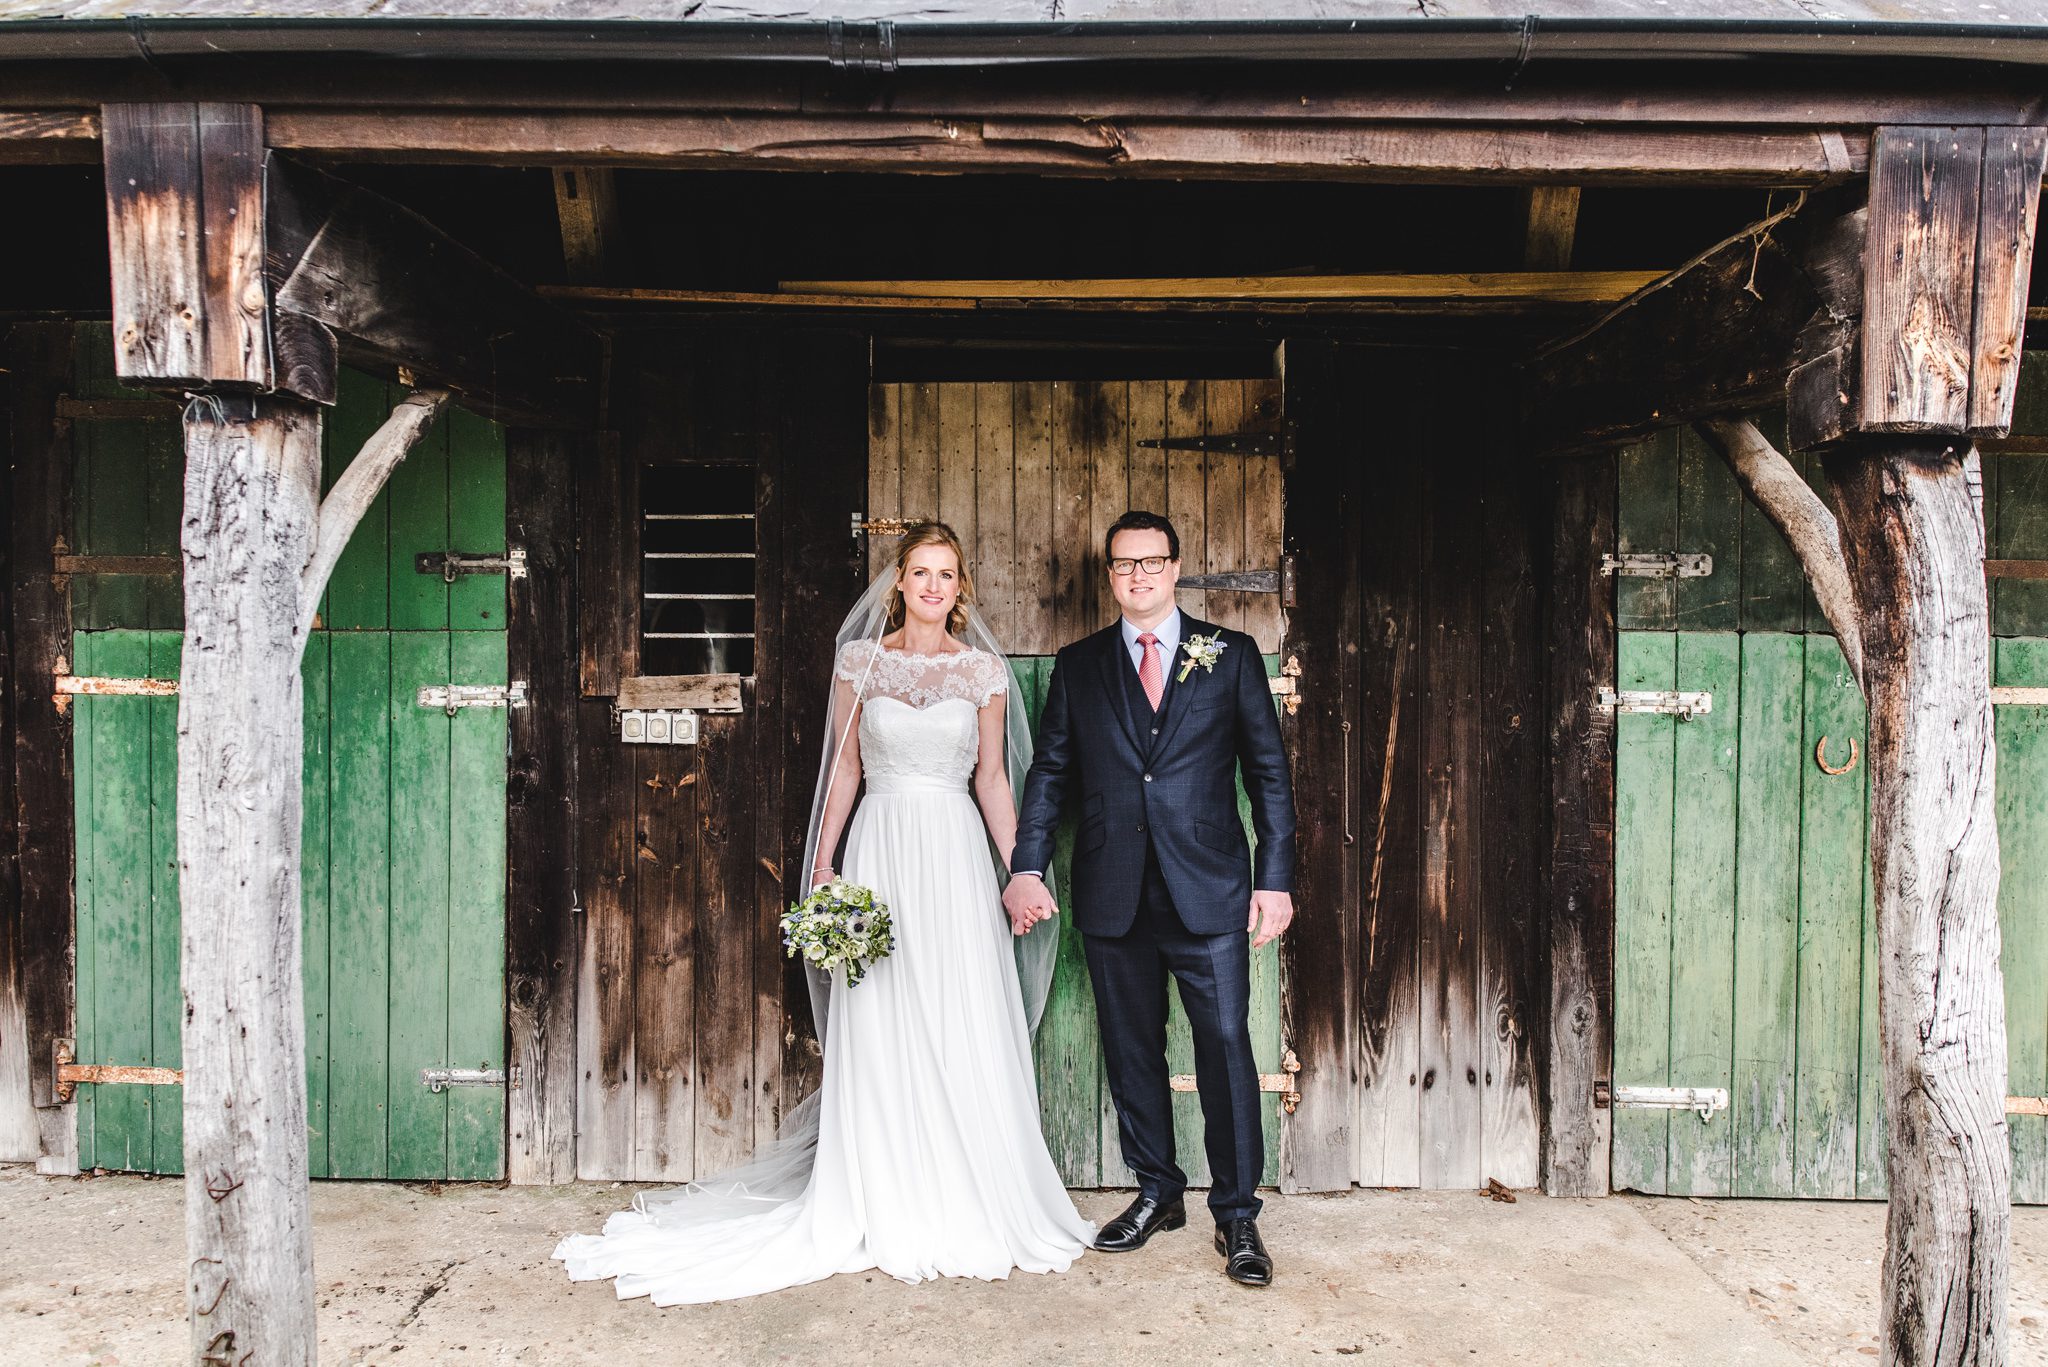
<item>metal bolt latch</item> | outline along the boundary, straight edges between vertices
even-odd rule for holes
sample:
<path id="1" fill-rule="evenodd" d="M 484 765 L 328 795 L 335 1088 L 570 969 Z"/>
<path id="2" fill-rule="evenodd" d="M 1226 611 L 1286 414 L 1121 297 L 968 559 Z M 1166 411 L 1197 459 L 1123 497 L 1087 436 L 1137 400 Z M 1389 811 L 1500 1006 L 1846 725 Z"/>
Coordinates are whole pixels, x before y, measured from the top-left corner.
<path id="1" fill-rule="evenodd" d="M 1661 552 L 1657 553 L 1603 554 L 1600 569 L 1603 576 L 1642 577 L 1656 579 L 1677 579 L 1706 577 L 1712 575 L 1713 559 L 1708 553 Z"/>
<path id="2" fill-rule="evenodd" d="M 510 547 L 503 555 L 489 554 L 473 555 L 450 551 L 421 553 L 415 557 L 416 572 L 423 574 L 438 574 L 451 585 L 462 575 L 490 573 L 503 573 L 512 579 L 524 578 L 528 569 L 524 547 Z"/>
<path id="3" fill-rule="evenodd" d="M 1683 720 L 1709 714 L 1712 709 L 1712 694 L 1706 691 L 1662 691 L 1616 690 L 1604 687 L 1598 691 L 1598 705 L 1602 710 L 1627 713 L 1674 715 Z"/>
<path id="4" fill-rule="evenodd" d="M 447 1068 L 421 1070 L 421 1080 L 431 1093 L 439 1093 L 450 1087 L 465 1086 L 504 1086 L 507 1080 L 505 1072 L 501 1069 L 485 1066 L 473 1069 Z"/>
<path id="5" fill-rule="evenodd" d="M 1729 1109 L 1728 1089 L 1716 1087 L 1653 1087 L 1615 1086 L 1606 1081 L 1598 1081 L 1594 1088 L 1594 1103 L 1597 1108 L 1621 1107 L 1684 1110 L 1695 1112 L 1703 1122 L 1710 1120 L 1715 1112 Z"/>
<path id="6" fill-rule="evenodd" d="M 525 681 L 515 681 L 505 685 L 436 685 L 419 688 L 417 696 L 417 706 L 442 709 L 451 717 L 464 707 L 524 707 L 527 701 L 527 685 Z"/>

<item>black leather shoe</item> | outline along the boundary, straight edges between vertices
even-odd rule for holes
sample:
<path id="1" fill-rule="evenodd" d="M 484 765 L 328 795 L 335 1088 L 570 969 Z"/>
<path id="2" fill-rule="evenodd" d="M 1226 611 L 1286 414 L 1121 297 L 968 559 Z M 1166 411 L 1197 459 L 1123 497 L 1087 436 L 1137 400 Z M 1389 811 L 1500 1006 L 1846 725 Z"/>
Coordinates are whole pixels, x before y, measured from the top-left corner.
<path id="1" fill-rule="evenodd" d="M 1225 1272 L 1232 1280 L 1244 1285 L 1262 1287 L 1270 1285 L 1273 1271 L 1271 1259 L 1262 1243 L 1254 1217 L 1230 1219 L 1217 1227 L 1215 1246 L 1225 1259 Z"/>
<path id="2" fill-rule="evenodd" d="M 1183 1197 L 1162 1201 L 1141 1195 L 1122 1213 L 1102 1226 L 1093 1245 L 1099 1251 L 1114 1252 L 1133 1251 L 1143 1246 L 1156 1231 L 1181 1229 L 1187 1221 Z"/>

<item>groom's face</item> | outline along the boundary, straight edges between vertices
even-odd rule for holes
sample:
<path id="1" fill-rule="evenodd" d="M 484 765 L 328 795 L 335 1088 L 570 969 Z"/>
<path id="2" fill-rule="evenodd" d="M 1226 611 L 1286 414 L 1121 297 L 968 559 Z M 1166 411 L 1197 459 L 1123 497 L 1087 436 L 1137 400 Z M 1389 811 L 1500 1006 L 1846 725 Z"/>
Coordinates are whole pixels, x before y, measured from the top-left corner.
<path id="1" fill-rule="evenodd" d="M 1158 574 L 1148 574 L 1142 564 L 1135 565 L 1131 574 L 1122 576 L 1109 570 L 1112 591 L 1124 613 L 1137 621 L 1169 613 L 1175 601 L 1174 594 L 1180 571 L 1180 561 L 1169 558 L 1169 540 L 1164 532 L 1151 529 L 1135 529 L 1118 532 L 1111 545 L 1111 560 L 1127 558 L 1138 561 L 1155 557 L 1167 560 Z"/>

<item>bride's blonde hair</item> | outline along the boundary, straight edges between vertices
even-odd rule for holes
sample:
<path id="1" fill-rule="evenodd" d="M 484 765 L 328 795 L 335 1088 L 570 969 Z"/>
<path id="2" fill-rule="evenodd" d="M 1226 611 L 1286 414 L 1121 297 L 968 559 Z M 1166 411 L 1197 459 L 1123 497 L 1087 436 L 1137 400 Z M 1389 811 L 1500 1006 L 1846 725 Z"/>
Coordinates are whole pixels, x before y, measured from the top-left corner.
<path id="1" fill-rule="evenodd" d="M 973 583 L 960 540 L 950 527 L 941 522 L 929 521 L 912 525 L 905 533 L 895 558 L 897 580 L 888 587 L 885 601 L 888 630 L 893 631 L 903 627 L 907 610 L 899 585 L 910 556 L 918 549 L 928 546 L 945 546 L 954 553 L 958 570 L 959 593 L 947 619 L 946 630 L 957 638 L 965 629 L 968 619 L 967 609 L 974 601 Z"/>

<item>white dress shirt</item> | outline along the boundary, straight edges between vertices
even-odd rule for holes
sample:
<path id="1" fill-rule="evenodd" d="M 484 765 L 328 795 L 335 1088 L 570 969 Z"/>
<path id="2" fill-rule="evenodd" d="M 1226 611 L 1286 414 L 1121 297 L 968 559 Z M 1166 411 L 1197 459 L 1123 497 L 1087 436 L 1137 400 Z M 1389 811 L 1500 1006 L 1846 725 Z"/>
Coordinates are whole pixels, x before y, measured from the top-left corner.
<path id="1" fill-rule="evenodd" d="M 1150 633 L 1156 637 L 1162 669 L 1162 683 L 1165 671 L 1171 667 L 1180 643 L 1183 627 L 1181 612 L 1177 607 Z M 1120 618 L 1119 623 L 1123 640 L 1134 669 L 1141 669 L 1143 650 L 1138 641 L 1142 631 L 1127 618 Z"/>

